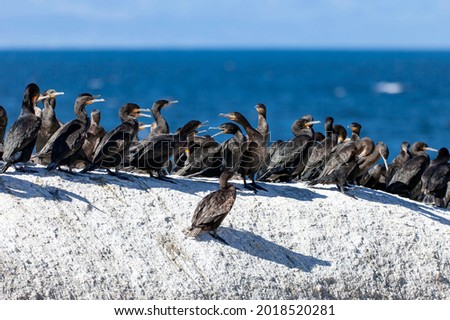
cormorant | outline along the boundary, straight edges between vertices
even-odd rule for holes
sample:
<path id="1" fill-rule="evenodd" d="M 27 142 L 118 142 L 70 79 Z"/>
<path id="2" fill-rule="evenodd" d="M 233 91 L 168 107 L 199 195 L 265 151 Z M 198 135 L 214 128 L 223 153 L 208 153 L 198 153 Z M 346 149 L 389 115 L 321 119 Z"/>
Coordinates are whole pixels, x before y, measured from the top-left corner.
<path id="1" fill-rule="evenodd" d="M 49 89 L 42 94 L 47 97 L 43 101 L 44 107 L 41 114 L 41 120 L 42 122 L 41 127 L 38 133 L 36 144 L 36 153 L 40 152 L 52 135 L 60 128 L 62 124 L 56 117 L 55 111 L 56 105 L 56 101 L 55 97 L 59 95 L 63 95 L 65 92 L 58 92 L 53 89 Z"/>
<path id="2" fill-rule="evenodd" d="M 258 103 L 255 107 L 257 111 L 258 115 L 258 124 L 257 131 L 261 133 L 264 139 L 264 147 L 265 145 L 266 147 L 269 142 L 269 127 L 266 116 L 267 110 L 266 106 L 262 103 Z"/>
<path id="3" fill-rule="evenodd" d="M 386 184 L 387 186 L 390 182 L 392 178 L 398 169 L 403 166 L 404 163 L 409 160 L 412 156 L 410 151 L 409 150 L 410 144 L 407 142 L 402 142 L 401 146 L 401 150 L 399 154 L 397 155 L 389 166 L 389 168 L 386 175 Z"/>
<path id="4" fill-rule="evenodd" d="M 175 174 L 182 176 L 196 176 L 200 175 L 206 177 L 220 177 L 222 160 L 221 151 L 221 145 L 210 136 L 199 136 L 194 134 L 193 138 L 188 140 L 187 156 L 181 167 L 176 170 Z"/>
<path id="5" fill-rule="evenodd" d="M 106 168 L 109 174 L 115 174 L 110 171 L 110 168 L 115 168 L 116 172 L 117 172 L 119 166 L 123 164 L 126 155 L 129 151 L 130 144 L 135 140 L 139 130 L 139 125 L 137 118 L 140 114 L 140 108 L 137 104 L 131 103 L 127 103 L 119 109 L 119 116 L 122 122 L 120 125 L 106 134 L 96 148 L 91 164 L 81 171 L 83 173 L 99 168 Z"/>
<path id="6" fill-rule="evenodd" d="M 205 196 L 198 204 L 193 215 L 191 227 L 185 231 L 187 236 L 194 237 L 198 236 L 203 231 L 212 231 L 212 236 L 217 239 L 225 243 L 227 242 L 217 235 L 217 229 L 231 210 L 236 198 L 236 187 L 228 182 L 233 176 L 233 172 L 226 170 L 221 175 L 219 181 L 220 189 Z"/>
<path id="7" fill-rule="evenodd" d="M 244 182 L 244 188 L 250 189 L 256 192 L 256 189 L 267 191 L 263 187 L 259 186 L 255 183 L 255 175 L 264 163 L 264 158 L 266 150 L 264 143 L 264 137 L 260 132 L 253 128 L 246 118 L 240 112 L 232 112 L 224 115 L 222 112 L 219 116 L 225 117 L 237 123 L 243 127 L 247 134 L 246 148 L 244 149 L 238 170 L 238 172 L 241 176 Z M 251 186 L 246 183 L 246 176 L 250 177 L 252 181 Z"/>
<path id="8" fill-rule="evenodd" d="M 152 129 L 150 133 L 144 140 L 149 139 L 157 135 L 162 134 L 168 134 L 170 133 L 168 124 L 164 117 L 162 116 L 161 111 L 164 108 L 171 104 L 178 103 L 177 99 L 173 101 L 163 100 L 156 100 L 158 101 L 154 102 L 151 108 L 151 112 L 153 116 L 156 123 L 156 128 Z"/>
<path id="9" fill-rule="evenodd" d="M 380 158 L 383 160 L 386 170 L 388 169 L 387 159 L 389 156 L 389 151 L 388 146 L 384 143 L 380 141 L 375 147 L 372 152 L 366 155 L 358 157 L 356 164 L 354 168 L 350 173 L 347 178 L 347 180 L 356 182 L 358 185 L 360 179 L 371 169 Z"/>
<path id="10" fill-rule="evenodd" d="M 3 146 L 6 129 L 8 123 L 8 119 L 6 111 L 3 106 L 0 106 L 0 159 L 2 158 L 3 152 Z"/>
<path id="11" fill-rule="evenodd" d="M 35 115 L 34 106 L 45 97 L 41 95 L 39 87 L 34 83 L 30 83 L 25 90 L 20 114 L 7 133 L 3 146 L 3 160 L 6 162 L 1 169 L 1 173 L 4 173 L 12 164 L 15 168 L 16 163 L 21 162 L 25 164 L 22 170 L 26 170 L 26 162 L 30 160 L 32 152 L 34 148 L 39 130 L 41 126 L 41 119 Z"/>
<path id="12" fill-rule="evenodd" d="M 321 121 L 312 121 L 312 117 L 308 116 L 295 121 L 292 126 L 293 130 L 292 131 L 296 136 L 288 141 L 278 141 L 272 144 L 269 149 L 267 166 L 265 170 L 258 179 L 262 181 L 270 181 L 274 182 L 281 181 L 291 181 L 293 171 L 295 171 L 299 165 L 304 166 L 307 160 L 308 151 L 313 142 L 314 132 L 312 126 Z"/>
<path id="13" fill-rule="evenodd" d="M 421 190 L 424 196 L 423 202 L 431 204 L 433 203 L 437 206 L 445 207 L 445 205 L 443 202 L 446 193 L 447 185 L 450 180 L 450 168 L 448 162 L 450 158 L 449 150 L 446 148 L 440 148 L 437 157 L 433 160 L 432 160 L 429 166 L 422 175 L 421 180 L 422 183 Z"/>
<path id="14" fill-rule="evenodd" d="M 430 164 L 430 159 L 425 150 L 436 151 L 438 150 L 430 148 L 425 142 L 416 142 L 412 145 L 411 150 L 412 158 L 406 161 L 395 173 L 389 183 L 386 190 L 391 193 L 398 194 L 402 196 L 408 197 L 414 200 L 420 195 L 421 185 L 421 177 L 423 173 Z"/>
<path id="15" fill-rule="evenodd" d="M 101 119 L 101 112 L 97 109 L 91 110 L 91 120 L 89 128 L 86 134 L 86 138 L 84 141 L 82 149 L 87 161 L 92 161 L 93 159 L 94 153 L 102 138 L 106 135 L 106 131 L 100 123 Z"/>
<path id="16" fill-rule="evenodd" d="M 339 143 L 345 140 L 347 136 L 346 130 L 343 126 L 339 125 L 333 126 L 334 119 L 331 117 L 327 117 L 325 121 L 325 130 L 328 136 L 322 141 L 315 141 L 313 146 L 309 149 L 309 154 L 306 165 L 303 171 L 298 173 L 293 174 L 296 175 L 301 174 L 301 180 L 305 181 L 312 180 L 317 178 L 323 168 L 332 149 Z"/>
<path id="17" fill-rule="evenodd" d="M 148 139 L 142 140 L 132 149 L 130 147 L 130 152 L 129 159 L 125 162 L 124 167 L 132 166 L 138 169 L 146 171 L 149 175 L 153 177 L 153 172 L 156 171 L 158 179 L 164 180 L 161 171 L 174 153 L 175 149 L 187 149 L 187 138 L 191 133 L 202 125 L 201 121 L 192 120 L 187 123 L 179 130 L 174 134 L 159 134 Z"/>
<path id="18" fill-rule="evenodd" d="M 310 181 L 307 185 L 313 186 L 317 184 L 336 184 L 338 190 L 346 195 L 344 187 L 347 185 L 347 178 L 350 173 L 355 167 L 359 158 L 369 155 L 374 149 L 373 141 L 367 137 L 356 141 L 351 140 L 346 143 L 344 147 L 337 152 L 332 153 L 323 170 L 317 179 Z"/>
<path id="19" fill-rule="evenodd" d="M 72 171 L 72 167 L 78 159 L 78 158 L 86 137 L 86 133 L 90 125 L 90 120 L 86 113 L 85 109 L 86 105 L 98 102 L 103 102 L 105 99 L 98 99 L 88 93 L 82 93 L 76 99 L 74 109 L 77 118 L 63 125 L 50 139 L 41 151 L 35 156 L 38 158 L 50 158 L 50 163 L 47 167 L 47 170 L 53 170 L 63 165 L 68 165 L 70 173 Z"/>
<path id="20" fill-rule="evenodd" d="M 246 143 L 247 139 L 243 134 L 240 128 L 236 124 L 229 122 L 220 125 L 217 129 L 222 130 L 214 135 L 212 137 L 222 134 L 232 134 L 233 136 L 221 144 L 222 156 L 223 160 L 222 164 L 224 172 L 226 170 L 231 171 L 235 173 L 238 171 L 240 165 L 241 159 L 246 147 Z"/>
<path id="21" fill-rule="evenodd" d="M 386 179 L 385 181 L 386 174 L 386 166 L 381 164 L 377 164 L 372 168 L 362 177 L 360 181 L 360 185 L 365 186 L 365 187 L 377 190 L 383 190 L 383 192 L 386 188 Z"/>

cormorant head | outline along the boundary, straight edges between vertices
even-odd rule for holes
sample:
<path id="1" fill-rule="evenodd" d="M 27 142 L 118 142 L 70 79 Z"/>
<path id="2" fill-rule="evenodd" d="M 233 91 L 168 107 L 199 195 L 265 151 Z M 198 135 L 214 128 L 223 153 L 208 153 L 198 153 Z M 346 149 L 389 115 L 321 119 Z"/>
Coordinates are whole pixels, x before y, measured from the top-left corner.
<path id="1" fill-rule="evenodd" d="M 402 142 L 401 146 L 401 150 L 404 152 L 408 152 L 408 150 L 410 146 L 409 142 L 408 142 L 404 141 L 406 142 Z"/>
<path id="2" fill-rule="evenodd" d="M 240 129 L 236 124 L 229 122 L 221 124 L 219 127 L 211 127 L 208 129 L 215 129 L 222 130 L 216 133 L 217 134 L 212 135 L 212 138 L 221 134 L 234 134 L 239 131 L 240 131 Z"/>
<path id="3" fill-rule="evenodd" d="M 151 110 L 156 110 L 160 111 L 163 108 L 169 105 L 174 103 L 178 103 L 178 101 L 176 100 L 171 101 L 165 100 L 157 100 L 152 106 Z"/>
<path id="4" fill-rule="evenodd" d="M 6 111 L 3 106 L 0 106 L 0 118 L 2 118 L 6 116 L 6 114 L 7 116 Z"/>
<path id="5" fill-rule="evenodd" d="M 380 141 L 381 142 L 378 142 L 375 148 L 379 152 L 382 159 L 385 165 L 386 170 L 388 170 L 388 165 L 387 160 L 389 156 L 389 151 L 388 147 L 385 143 Z"/>
<path id="6" fill-rule="evenodd" d="M 266 106 L 264 104 L 260 103 L 258 103 L 255 107 L 259 115 L 260 114 L 265 116 L 266 114 Z"/>
<path id="7" fill-rule="evenodd" d="M 353 133 L 357 133 L 355 134 L 359 135 L 362 128 L 362 125 L 356 122 L 352 122 L 348 127 L 352 132 Z"/>
<path id="8" fill-rule="evenodd" d="M 233 121 L 241 121 L 239 120 L 243 119 L 243 115 L 241 113 L 237 112 L 231 112 L 227 114 L 220 113 L 219 116 L 228 118 L 229 119 Z"/>
<path id="9" fill-rule="evenodd" d="M 137 104 L 133 103 L 125 103 L 119 110 L 119 116 L 122 121 L 125 121 L 130 118 L 136 119 L 139 115 L 140 117 L 140 113 L 142 110 Z"/>
<path id="10" fill-rule="evenodd" d="M 338 137 L 338 143 L 340 143 L 344 141 L 347 137 L 347 131 L 342 125 L 336 124 L 338 125 L 334 125 L 334 127 L 333 127 Z"/>
<path id="11" fill-rule="evenodd" d="M 59 95 L 63 95 L 65 93 L 63 92 L 58 92 L 54 89 L 48 89 L 43 93 L 43 97 L 42 99 L 44 102 L 44 107 L 48 105 L 55 109 L 56 105 L 56 102 L 55 97 Z"/>
<path id="12" fill-rule="evenodd" d="M 229 170 L 226 170 L 222 172 L 219 178 L 219 184 L 221 189 L 225 189 L 230 187 L 231 185 L 227 182 L 234 176 L 234 172 Z"/>

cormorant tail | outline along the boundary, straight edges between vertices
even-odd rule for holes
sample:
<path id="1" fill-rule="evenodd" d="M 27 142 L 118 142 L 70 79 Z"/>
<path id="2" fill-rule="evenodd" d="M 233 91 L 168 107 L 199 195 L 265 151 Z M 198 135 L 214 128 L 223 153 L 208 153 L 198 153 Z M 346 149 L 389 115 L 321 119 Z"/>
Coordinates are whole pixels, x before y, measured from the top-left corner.
<path id="1" fill-rule="evenodd" d="M 188 237 L 195 237 L 199 235 L 202 231 L 202 228 L 198 227 L 192 227 L 187 229 L 186 228 L 185 232 Z"/>
<path id="2" fill-rule="evenodd" d="M 4 164 L 1 169 L 0 173 L 2 173 L 6 172 L 6 171 L 11 165 L 11 163 L 8 163 L 8 162 Z"/>
<path id="3" fill-rule="evenodd" d="M 47 167 L 47 171 L 51 171 L 56 169 L 58 166 L 59 165 L 55 162 L 51 162 Z"/>

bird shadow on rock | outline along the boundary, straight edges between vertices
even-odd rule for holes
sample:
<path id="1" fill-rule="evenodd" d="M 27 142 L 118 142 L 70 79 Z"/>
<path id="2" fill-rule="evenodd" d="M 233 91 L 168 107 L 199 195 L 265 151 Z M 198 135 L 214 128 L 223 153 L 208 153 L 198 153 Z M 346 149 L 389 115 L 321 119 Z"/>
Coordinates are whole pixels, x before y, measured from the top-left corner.
<path id="1" fill-rule="evenodd" d="M 373 202 L 378 202 L 384 204 L 388 204 L 399 205 L 419 213 L 424 216 L 448 226 L 450 226 L 450 220 L 433 213 L 436 209 L 424 204 L 417 202 L 412 202 L 408 200 L 403 199 L 399 196 L 376 190 L 370 189 L 364 187 L 356 186 L 350 193 L 358 198 Z"/>
<path id="2" fill-rule="evenodd" d="M 304 272 L 311 272 L 315 266 L 332 266 L 329 261 L 323 260 L 310 256 L 304 255 L 288 249 L 251 232 L 224 227 L 220 227 L 218 230 L 221 236 L 227 243 L 231 247 L 255 257 L 269 261 L 293 269 L 297 269 Z M 199 241 L 219 241 L 207 234 L 203 233 L 198 238 Z"/>
<path id="3" fill-rule="evenodd" d="M 39 185 L 33 182 L 16 178 L 9 174 L 4 174 L 0 176 L 0 193 L 9 194 L 16 197 L 25 199 L 34 198 L 43 198 L 48 200 L 72 202 L 73 198 L 92 206 L 90 202 L 85 198 L 75 193 L 56 187 Z M 23 173 L 14 173 L 14 175 L 19 175 Z"/>

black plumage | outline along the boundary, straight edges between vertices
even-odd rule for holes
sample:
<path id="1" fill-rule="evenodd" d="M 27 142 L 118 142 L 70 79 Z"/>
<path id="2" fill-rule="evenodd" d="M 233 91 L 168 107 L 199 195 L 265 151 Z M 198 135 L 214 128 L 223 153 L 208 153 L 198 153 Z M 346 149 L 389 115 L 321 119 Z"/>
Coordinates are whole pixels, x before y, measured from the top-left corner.
<path id="1" fill-rule="evenodd" d="M 187 137 L 201 126 L 201 122 L 196 120 L 192 120 L 187 123 L 179 130 L 174 134 L 159 134 L 150 138 L 142 140 L 130 150 L 129 158 L 124 165 L 126 167 L 131 166 L 146 171 L 149 175 L 153 177 L 155 171 L 158 178 L 162 179 L 162 170 L 173 154 L 181 148 L 184 150 L 188 148 Z"/>
<path id="2" fill-rule="evenodd" d="M 220 189 L 205 196 L 198 204 L 194 212 L 192 219 L 191 227 L 186 232 L 188 236 L 195 237 L 204 231 L 211 231 L 213 232 L 212 236 L 223 240 L 217 236 L 217 229 L 225 218 L 228 215 L 232 208 L 236 198 L 236 190 L 235 186 L 228 183 L 229 179 L 233 176 L 233 172 L 225 171 L 221 175 L 219 181 Z"/>
<path id="3" fill-rule="evenodd" d="M 412 158 L 406 161 L 395 173 L 389 183 L 386 190 L 391 193 L 399 194 L 399 195 L 413 199 L 415 199 L 420 195 L 421 185 L 421 177 L 423 173 L 430 164 L 430 159 L 425 150 L 438 151 L 429 147 L 425 142 L 416 142 L 412 145 L 411 150 Z"/>
<path id="4" fill-rule="evenodd" d="M 438 153 L 438 156 L 433 160 L 431 162 L 428 168 L 424 172 L 421 178 L 421 190 L 424 196 L 423 202 L 434 204 L 438 206 L 445 207 L 444 200 L 447 188 L 447 185 L 450 180 L 450 168 L 448 162 L 450 158 L 449 152 L 447 148 L 441 148 Z"/>
<path id="5" fill-rule="evenodd" d="M 240 174 L 244 182 L 244 188 L 251 189 L 256 192 L 256 189 L 266 190 L 255 183 L 255 175 L 264 163 L 265 149 L 264 138 L 262 134 L 254 128 L 251 125 L 245 117 L 238 112 L 232 112 L 227 114 L 218 114 L 221 116 L 226 117 L 242 126 L 246 132 L 247 138 L 238 170 L 237 172 Z M 251 186 L 246 183 L 246 177 L 250 177 L 252 181 Z"/>
<path id="6" fill-rule="evenodd" d="M 267 109 L 265 105 L 261 103 L 258 103 L 255 107 L 257 111 L 258 115 L 258 122 L 257 131 L 260 132 L 263 137 L 264 145 L 266 146 L 268 145 L 270 136 L 269 137 L 270 131 L 269 126 L 267 120 Z"/>
<path id="7" fill-rule="evenodd" d="M 126 154 L 128 154 L 131 143 L 135 140 L 139 130 L 139 125 L 137 118 L 140 112 L 140 108 L 137 104 L 131 103 L 127 103 L 119 109 L 119 117 L 122 123 L 118 126 L 107 133 L 101 140 L 95 150 L 93 157 L 92 164 L 88 165 L 82 172 L 87 172 L 99 168 L 106 168 L 109 173 L 113 173 L 108 169 L 113 168 L 117 171 L 119 166 L 123 165 Z"/>
<path id="8" fill-rule="evenodd" d="M 411 159 L 412 155 L 410 151 L 409 150 L 410 144 L 407 142 L 402 142 L 401 147 L 400 153 L 395 157 L 390 165 L 386 174 L 386 184 L 388 185 L 390 182 L 392 178 L 398 169 L 402 167 L 404 163 L 410 159 Z"/>
<path id="9" fill-rule="evenodd" d="M 177 103 L 179 101 L 173 100 L 175 101 L 161 100 L 156 100 L 158 101 L 154 102 L 151 108 L 151 112 L 154 118 L 156 125 L 156 127 L 152 127 L 152 129 L 150 133 L 144 140 L 152 138 L 157 135 L 162 134 L 169 134 L 170 132 L 169 126 L 168 123 L 161 113 L 162 109 L 166 107 L 171 104 Z"/>
<path id="10" fill-rule="evenodd" d="M 3 148 L 4 138 L 8 121 L 7 113 L 3 106 L 0 106 L 0 158 L 2 158 L 3 154 Z"/>
<path id="11" fill-rule="evenodd" d="M 3 146 L 3 161 L 6 162 L 1 169 L 1 173 L 5 172 L 10 166 L 20 162 L 24 163 L 24 167 L 31 157 L 31 155 L 35 146 L 37 135 L 41 126 L 41 119 L 35 115 L 34 107 L 44 97 L 40 95 L 40 89 L 36 84 L 32 83 L 26 87 L 23 100 L 20 114 L 7 133 Z"/>

